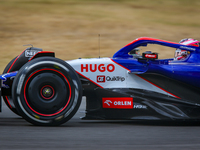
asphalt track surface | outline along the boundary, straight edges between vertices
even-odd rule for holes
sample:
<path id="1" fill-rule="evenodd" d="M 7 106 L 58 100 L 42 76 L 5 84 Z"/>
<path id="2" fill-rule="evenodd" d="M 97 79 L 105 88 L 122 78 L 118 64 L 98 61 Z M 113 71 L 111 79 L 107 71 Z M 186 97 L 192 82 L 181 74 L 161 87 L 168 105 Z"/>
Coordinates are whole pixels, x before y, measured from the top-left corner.
<path id="1" fill-rule="evenodd" d="M 182 123 L 178 122 L 154 122 L 150 121 L 146 122 L 130 121 L 91 121 L 81 120 L 80 117 L 84 116 L 85 104 L 85 99 L 83 99 L 82 103 L 80 108 L 74 117 L 68 122 L 58 127 L 46 127 L 34 126 L 28 123 L 24 120 L 18 116 L 14 114 L 6 107 L 4 102 L 2 107 L 3 111 L 0 115 L 0 150 L 14 149 L 17 150 L 28 150 L 32 149 L 37 150 L 68 150 L 72 149 L 81 150 L 99 150 L 106 149 L 125 150 L 129 149 L 134 150 L 179 150 L 179 149 L 183 150 L 200 149 L 200 123 L 195 122 L 191 123 L 186 122 Z"/>

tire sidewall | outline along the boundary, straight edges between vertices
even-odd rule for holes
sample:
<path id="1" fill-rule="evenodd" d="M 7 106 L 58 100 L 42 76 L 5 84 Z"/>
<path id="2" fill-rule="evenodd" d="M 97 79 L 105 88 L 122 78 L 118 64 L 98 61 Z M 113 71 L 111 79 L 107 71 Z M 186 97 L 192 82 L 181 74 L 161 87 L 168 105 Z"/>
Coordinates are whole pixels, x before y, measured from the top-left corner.
<path id="1" fill-rule="evenodd" d="M 41 58 L 37 58 L 29 62 L 22 67 L 15 78 L 13 85 L 12 92 L 14 103 L 16 107 L 17 111 L 19 111 L 23 118 L 32 123 L 36 125 L 59 125 L 71 119 L 78 109 L 80 105 L 81 102 L 82 92 L 80 80 L 77 74 L 71 66 L 62 60 L 52 57 L 43 57 Z M 57 114 L 49 116 L 44 116 L 34 112 L 30 108 L 26 103 L 25 100 L 25 96 L 26 98 L 24 91 L 26 91 L 26 89 L 24 90 L 28 78 L 33 74 L 39 70 L 44 68 L 56 70 L 65 76 L 68 81 L 70 85 L 71 91 L 71 98 L 69 99 L 69 103 L 65 106 L 67 107 Z"/>

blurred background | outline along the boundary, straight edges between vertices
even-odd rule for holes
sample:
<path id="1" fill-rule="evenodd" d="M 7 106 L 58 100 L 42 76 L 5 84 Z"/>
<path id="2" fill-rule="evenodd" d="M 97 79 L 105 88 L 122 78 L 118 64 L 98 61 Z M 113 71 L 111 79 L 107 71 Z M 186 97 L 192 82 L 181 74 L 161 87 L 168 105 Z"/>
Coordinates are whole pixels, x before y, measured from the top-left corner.
<path id="1" fill-rule="evenodd" d="M 38 47 L 48 51 L 55 51 L 57 57 L 66 60 L 82 57 L 90 58 L 99 56 L 99 33 L 100 35 L 100 41 L 101 57 L 112 57 L 115 52 L 136 38 L 144 36 L 156 38 L 170 41 L 177 42 L 184 38 L 194 38 L 200 40 L 200 0 L 115 0 L 0 0 L 0 70 L 3 70 L 4 68 L 10 60 L 21 53 L 28 46 L 22 46 L 26 44 L 31 44 L 35 47 Z M 161 46 L 151 46 L 146 49 L 159 53 L 159 58 L 166 58 L 173 57 L 175 51 Z"/>

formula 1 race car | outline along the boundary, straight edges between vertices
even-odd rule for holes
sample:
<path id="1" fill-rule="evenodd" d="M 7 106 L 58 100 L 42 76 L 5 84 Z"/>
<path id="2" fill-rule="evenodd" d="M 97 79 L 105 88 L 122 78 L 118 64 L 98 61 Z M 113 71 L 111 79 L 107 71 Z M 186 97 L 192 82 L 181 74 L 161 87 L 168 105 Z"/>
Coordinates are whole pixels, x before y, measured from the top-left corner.
<path id="1" fill-rule="evenodd" d="M 6 67 L 3 73 L 0 77 L 1 81 L 1 95 L 8 107 L 15 113 L 22 116 L 27 121 L 35 125 L 59 125 L 71 119 L 77 111 L 81 102 L 82 96 L 86 96 L 86 114 L 83 119 L 111 119 L 162 120 L 200 120 L 200 47 L 171 42 L 152 38 L 142 37 L 133 41 L 115 53 L 112 58 L 103 58 L 79 59 L 68 61 L 64 61 L 54 57 L 54 52 L 44 51 L 40 48 L 30 47 L 26 49 L 18 56 L 13 59 Z M 145 52 L 141 55 L 137 54 L 138 48 L 149 44 L 156 44 L 182 50 L 187 51 L 188 55 L 186 59 L 182 60 L 168 59 L 158 59 L 158 54 L 149 51 Z"/>

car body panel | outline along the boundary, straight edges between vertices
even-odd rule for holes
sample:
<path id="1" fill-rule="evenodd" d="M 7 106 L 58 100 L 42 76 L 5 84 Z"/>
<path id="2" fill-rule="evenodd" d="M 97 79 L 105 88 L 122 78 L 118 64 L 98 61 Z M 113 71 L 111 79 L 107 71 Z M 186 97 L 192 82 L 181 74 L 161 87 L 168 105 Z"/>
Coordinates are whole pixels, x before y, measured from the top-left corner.
<path id="1" fill-rule="evenodd" d="M 72 66 L 79 76 L 83 87 L 83 96 L 86 96 L 86 115 L 82 119 L 132 119 L 165 120 L 200 120 L 200 47 L 188 46 L 173 42 L 158 39 L 143 37 L 135 40 L 125 46 L 115 53 L 112 58 L 101 58 L 79 59 L 65 61 Z M 141 46 L 146 46 L 149 44 L 156 44 L 173 48 L 174 49 L 181 49 L 190 51 L 190 56 L 183 61 L 176 61 L 172 58 L 166 59 L 157 59 L 157 54 L 149 52 L 137 57 L 130 54 L 130 51 Z M 5 74 L 0 76 L 1 79 L 9 78 L 9 74 Z M 17 74 L 12 73 L 11 78 Z"/>
<path id="2" fill-rule="evenodd" d="M 85 93 L 87 101 L 86 114 L 85 119 L 153 119 L 166 120 L 171 119 L 186 120 L 190 119 L 195 120 L 200 118 L 200 84 L 199 75 L 200 71 L 199 62 L 200 51 L 199 47 L 187 46 L 172 42 L 156 39 L 143 37 L 145 38 L 138 38 L 127 45 L 114 54 L 112 58 L 79 59 L 71 61 L 67 61 L 76 71 L 80 76 L 80 78 L 85 79 L 92 85 Z M 140 46 L 146 46 L 149 44 L 157 44 L 174 48 L 179 48 L 190 51 L 190 55 L 185 61 L 174 61 L 174 59 L 158 59 L 136 58 L 129 54 L 131 50 Z M 105 69 L 107 71 L 99 71 L 97 67 L 101 64 L 106 67 L 110 64 L 114 65 L 115 70 L 111 72 Z M 122 105 L 131 104 L 132 108 L 131 110 L 128 106 L 124 108 L 118 105 L 118 104 Z M 125 81 L 120 81 L 120 77 L 117 81 L 115 76 L 120 76 Z M 80 66 L 84 67 L 88 66 L 87 72 Z M 132 98 L 131 102 L 125 101 L 129 98 Z M 105 79 L 113 79 L 113 81 L 107 80 Z M 117 107 L 113 107 L 115 103 Z M 96 69 L 95 68 L 95 64 L 97 64 Z"/>

